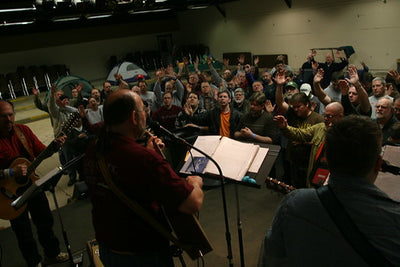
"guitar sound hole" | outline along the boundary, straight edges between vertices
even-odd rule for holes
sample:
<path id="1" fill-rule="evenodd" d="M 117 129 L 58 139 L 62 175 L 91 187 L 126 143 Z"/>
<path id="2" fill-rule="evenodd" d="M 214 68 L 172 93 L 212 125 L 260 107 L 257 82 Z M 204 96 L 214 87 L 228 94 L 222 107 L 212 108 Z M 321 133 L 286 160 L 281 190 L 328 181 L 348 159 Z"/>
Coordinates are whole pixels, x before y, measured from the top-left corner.
<path id="1" fill-rule="evenodd" d="M 20 187 L 16 190 L 16 194 L 17 196 L 21 196 L 30 186 L 32 184 L 31 180 L 28 184 Z"/>
<path id="2" fill-rule="evenodd" d="M 29 178 L 26 176 L 19 176 L 21 177 L 16 177 L 15 179 L 16 183 L 20 184 L 24 184 L 27 183 L 27 182 Z"/>

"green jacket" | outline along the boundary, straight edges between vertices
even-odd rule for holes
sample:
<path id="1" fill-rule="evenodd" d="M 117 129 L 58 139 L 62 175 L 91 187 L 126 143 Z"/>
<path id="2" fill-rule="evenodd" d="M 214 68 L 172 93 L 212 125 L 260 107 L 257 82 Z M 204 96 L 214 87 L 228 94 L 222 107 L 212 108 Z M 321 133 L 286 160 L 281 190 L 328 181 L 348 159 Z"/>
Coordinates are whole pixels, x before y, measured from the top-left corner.
<path id="1" fill-rule="evenodd" d="M 307 142 L 311 142 L 312 144 L 309 161 L 307 173 L 308 180 L 307 181 L 307 185 L 310 186 L 310 174 L 313 169 L 314 161 L 317 153 L 320 146 L 325 140 L 326 128 L 325 123 L 321 122 L 310 127 L 303 129 L 296 128 L 288 125 L 286 129 L 282 129 L 282 133 L 290 140 L 294 141 Z"/>

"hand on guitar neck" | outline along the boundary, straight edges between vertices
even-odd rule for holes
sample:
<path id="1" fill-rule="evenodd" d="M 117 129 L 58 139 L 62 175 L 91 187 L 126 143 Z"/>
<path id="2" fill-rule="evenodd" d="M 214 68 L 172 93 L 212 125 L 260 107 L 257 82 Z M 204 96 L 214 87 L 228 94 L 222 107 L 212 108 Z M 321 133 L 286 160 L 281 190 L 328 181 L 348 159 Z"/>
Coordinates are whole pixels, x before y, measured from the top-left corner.
<path id="1" fill-rule="evenodd" d="M 147 142 L 146 147 L 149 149 L 154 150 L 158 153 L 165 158 L 165 155 L 163 154 L 163 150 L 165 147 L 165 145 L 161 139 L 149 132 L 150 131 L 145 130 L 145 132 L 144 132 L 149 138 Z"/>

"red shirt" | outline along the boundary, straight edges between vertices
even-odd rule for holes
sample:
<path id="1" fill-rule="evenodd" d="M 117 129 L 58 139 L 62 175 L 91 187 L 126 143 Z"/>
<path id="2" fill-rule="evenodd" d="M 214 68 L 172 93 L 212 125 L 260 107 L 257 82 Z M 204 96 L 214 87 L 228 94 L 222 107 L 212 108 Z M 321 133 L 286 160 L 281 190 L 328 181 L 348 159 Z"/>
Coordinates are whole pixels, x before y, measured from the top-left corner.
<path id="1" fill-rule="evenodd" d="M 29 153 L 23 146 L 13 128 L 8 135 L 0 135 L 0 169 L 4 169 L 8 168 L 14 159 L 18 157 L 24 157 L 31 161 L 34 160 Z M 35 157 L 41 153 L 46 147 L 34 134 L 28 126 L 18 124 L 15 126 L 20 128 L 26 139 L 28 144 L 31 148 Z"/>
<path id="2" fill-rule="evenodd" d="M 158 219 L 162 222 L 159 208 L 160 204 L 176 210 L 179 206 L 190 194 L 193 188 L 175 173 L 167 161 L 154 151 L 141 146 L 132 139 L 121 135 L 113 134 L 107 139 L 110 143 L 110 149 L 106 152 L 105 159 L 114 182 L 127 196 L 135 200 Z M 84 175 L 89 189 L 89 193 L 93 206 L 92 215 L 97 241 L 110 249 L 133 252 L 155 250 L 168 245 L 168 241 L 140 218 L 124 204 L 118 198 L 110 189 L 104 187 L 106 184 L 99 168 L 95 153 L 95 147 L 91 146 L 87 152 L 84 162 Z"/>

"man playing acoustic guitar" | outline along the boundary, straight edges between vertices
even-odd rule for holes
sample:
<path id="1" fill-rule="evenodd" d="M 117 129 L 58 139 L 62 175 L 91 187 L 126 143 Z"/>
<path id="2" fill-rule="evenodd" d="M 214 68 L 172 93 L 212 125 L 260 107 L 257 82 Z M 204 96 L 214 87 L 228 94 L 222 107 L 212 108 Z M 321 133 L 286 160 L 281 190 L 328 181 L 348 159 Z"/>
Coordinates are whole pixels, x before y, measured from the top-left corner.
<path id="1" fill-rule="evenodd" d="M 14 108 L 11 102 L 0 100 L 0 201 L 8 205 L 21 192 L 13 192 L 6 186 L 13 183 L 18 184 L 17 180 L 27 179 L 29 183 L 28 167 L 27 163 L 13 163 L 16 158 L 25 158 L 31 161 L 47 148 L 33 133 L 27 126 L 14 124 L 15 116 Z M 32 233 L 31 225 L 29 219 L 28 212 L 31 214 L 32 220 L 37 229 L 39 240 L 44 250 L 45 256 L 43 264 L 47 264 L 68 261 L 68 255 L 60 251 L 59 242 L 52 230 L 53 223 L 53 219 L 45 193 L 39 190 L 28 202 L 27 208 L 23 210 L 21 214 L 4 216 L 10 220 L 11 226 L 17 238 L 19 247 L 28 266 L 41 266 L 42 258 L 38 251 L 37 245 Z M 50 155 L 55 152 L 65 142 L 65 137 L 61 137 L 54 140 L 53 146 L 55 151 L 51 151 Z M 5 208 L 1 208 L 3 213 Z"/>
<path id="2" fill-rule="evenodd" d="M 88 184 L 90 197 L 93 205 L 92 218 L 97 240 L 100 248 L 100 257 L 104 265 L 108 267 L 131 266 L 173 266 L 172 256 L 170 252 L 168 239 L 161 234 L 151 226 L 140 216 L 130 209 L 130 204 L 133 200 L 159 222 L 165 226 L 161 207 L 188 214 L 193 214 L 199 210 L 203 203 L 202 180 L 199 176 L 187 176 L 187 182 L 176 174 L 166 160 L 155 151 L 161 140 L 154 137 L 149 138 L 147 147 L 142 146 L 135 141 L 145 133 L 146 121 L 146 116 L 143 103 L 139 95 L 129 90 L 120 89 L 110 95 L 104 105 L 104 120 L 107 130 L 102 133 L 96 145 L 89 147 L 84 162 L 84 168 L 85 180 Z M 124 197 L 130 199 L 122 201 Z"/>

